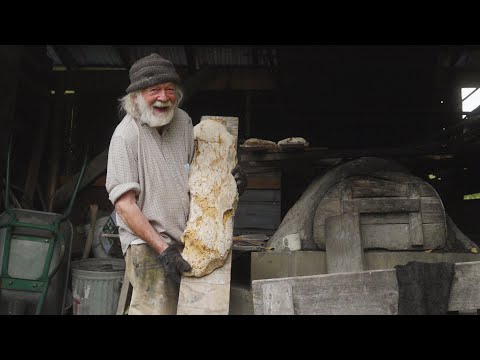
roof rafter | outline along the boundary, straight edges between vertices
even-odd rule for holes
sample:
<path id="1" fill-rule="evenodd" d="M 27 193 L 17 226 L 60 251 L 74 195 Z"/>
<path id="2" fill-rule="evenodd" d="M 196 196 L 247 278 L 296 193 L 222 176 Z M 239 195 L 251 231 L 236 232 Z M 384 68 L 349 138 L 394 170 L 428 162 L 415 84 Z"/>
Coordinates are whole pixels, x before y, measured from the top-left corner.
<path id="1" fill-rule="evenodd" d="M 78 65 L 74 57 L 66 45 L 51 45 L 53 49 L 54 50 L 64 66 L 65 66 L 67 70 L 74 70 L 78 68 Z"/>
<path id="2" fill-rule="evenodd" d="M 115 50 L 119 56 L 121 60 L 123 65 L 126 69 L 130 68 L 132 64 L 128 49 L 128 45 L 112 45 L 112 46 Z"/>
<path id="3" fill-rule="evenodd" d="M 194 74 L 198 69 L 198 65 L 196 60 L 196 53 L 195 48 L 191 46 L 185 45 L 184 48 L 186 58 L 189 72 L 190 74 Z"/>

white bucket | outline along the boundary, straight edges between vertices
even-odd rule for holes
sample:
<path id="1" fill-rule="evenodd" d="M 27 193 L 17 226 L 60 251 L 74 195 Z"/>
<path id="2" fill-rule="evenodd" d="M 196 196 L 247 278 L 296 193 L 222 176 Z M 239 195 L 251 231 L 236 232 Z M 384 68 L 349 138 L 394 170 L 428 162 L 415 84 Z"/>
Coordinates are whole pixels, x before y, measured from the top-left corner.
<path id="1" fill-rule="evenodd" d="M 106 216 L 98 219 L 95 224 L 93 237 L 92 242 L 92 253 L 95 258 L 112 258 L 109 254 L 112 244 L 108 239 L 102 237 L 103 229 L 107 222 L 110 216 Z M 87 236 L 90 228 L 90 224 L 86 224 L 83 229 L 84 231 L 84 235 Z"/>

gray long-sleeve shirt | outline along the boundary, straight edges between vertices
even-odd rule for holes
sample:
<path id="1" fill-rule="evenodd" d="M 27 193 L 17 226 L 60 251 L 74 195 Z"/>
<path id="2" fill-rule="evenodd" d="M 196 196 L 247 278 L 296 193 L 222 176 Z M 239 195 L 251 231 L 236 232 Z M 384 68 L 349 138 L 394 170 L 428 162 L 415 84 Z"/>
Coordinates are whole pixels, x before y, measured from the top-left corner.
<path id="1" fill-rule="evenodd" d="M 125 116 L 115 130 L 110 143 L 108 158 L 106 185 L 110 201 L 114 204 L 121 195 L 130 190 L 135 190 L 137 197 L 137 203 L 140 209 L 147 219 L 158 232 L 174 240 L 179 242 L 187 223 L 190 203 L 188 181 L 189 166 L 193 157 L 194 146 L 192 121 L 186 112 L 180 109 L 176 109 L 172 121 L 167 125 L 162 135 L 155 129 L 134 119 L 129 115 Z M 131 242 L 140 243 L 145 242 L 137 237 L 117 214 L 117 221 L 123 253 L 125 253 Z"/>

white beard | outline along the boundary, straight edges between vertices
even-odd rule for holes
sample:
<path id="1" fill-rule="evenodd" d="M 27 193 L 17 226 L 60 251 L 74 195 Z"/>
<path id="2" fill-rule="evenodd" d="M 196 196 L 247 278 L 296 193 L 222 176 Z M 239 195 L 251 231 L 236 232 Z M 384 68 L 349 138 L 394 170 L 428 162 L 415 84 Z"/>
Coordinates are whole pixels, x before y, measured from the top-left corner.
<path id="1" fill-rule="evenodd" d="M 174 115 L 174 112 L 177 106 L 177 104 L 172 105 L 171 101 L 167 103 L 162 103 L 158 101 L 151 106 L 149 106 L 141 95 L 136 96 L 136 103 L 138 107 L 139 116 L 139 120 L 144 123 L 151 127 L 156 128 L 164 126 L 170 123 Z M 165 113 L 159 114 L 155 114 L 153 111 L 153 105 L 158 106 L 165 105 L 170 106 L 169 110 Z"/>

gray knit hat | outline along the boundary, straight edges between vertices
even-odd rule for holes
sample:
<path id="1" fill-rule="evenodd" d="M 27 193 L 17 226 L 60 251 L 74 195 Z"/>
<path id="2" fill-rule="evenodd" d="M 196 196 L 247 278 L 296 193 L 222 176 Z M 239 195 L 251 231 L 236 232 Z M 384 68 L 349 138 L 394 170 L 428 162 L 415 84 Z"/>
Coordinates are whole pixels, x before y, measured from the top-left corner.
<path id="1" fill-rule="evenodd" d="M 178 84 L 180 83 L 180 78 L 175 69 L 172 62 L 154 53 L 135 62 L 130 69 L 129 74 L 131 83 L 128 87 L 126 91 L 128 93 L 138 90 L 144 89 L 151 86 L 162 83 L 171 82 Z"/>

